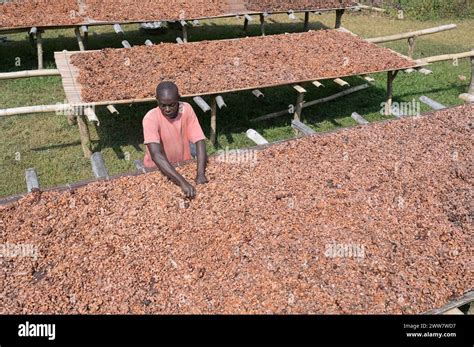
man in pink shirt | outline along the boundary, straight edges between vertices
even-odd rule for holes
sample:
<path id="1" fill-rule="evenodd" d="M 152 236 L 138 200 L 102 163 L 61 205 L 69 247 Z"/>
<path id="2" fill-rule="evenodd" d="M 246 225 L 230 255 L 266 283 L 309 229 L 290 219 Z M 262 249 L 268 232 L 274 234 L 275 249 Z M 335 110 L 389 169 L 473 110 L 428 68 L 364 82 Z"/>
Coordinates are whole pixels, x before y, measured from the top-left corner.
<path id="1" fill-rule="evenodd" d="M 182 176 L 176 171 L 173 165 L 191 159 L 191 147 L 195 146 L 197 158 L 197 175 L 195 180 L 196 184 L 204 184 L 208 182 L 205 175 L 207 160 L 205 137 L 191 105 L 184 102 L 179 102 L 180 96 L 177 86 L 171 82 L 161 82 L 156 89 L 156 96 L 159 106 L 149 111 L 143 120 L 144 142 L 147 147 L 143 165 L 148 168 L 154 168 L 158 167 L 163 174 L 176 184 L 180 186 L 185 195 L 190 198 L 194 197 L 196 193 L 195 188 Z"/>

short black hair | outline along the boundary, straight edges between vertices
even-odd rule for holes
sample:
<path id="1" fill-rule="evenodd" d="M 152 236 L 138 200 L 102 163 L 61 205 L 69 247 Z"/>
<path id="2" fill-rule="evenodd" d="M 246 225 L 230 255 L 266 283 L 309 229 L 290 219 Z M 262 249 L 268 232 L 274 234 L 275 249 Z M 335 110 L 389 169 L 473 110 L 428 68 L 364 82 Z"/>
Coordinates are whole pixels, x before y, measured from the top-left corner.
<path id="1" fill-rule="evenodd" d="M 176 92 L 177 95 L 179 95 L 179 91 L 177 85 L 174 83 L 170 81 L 164 81 L 160 83 L 159 83 L 156 89 L 156 95 L 158 98 L 158 95 L 163 93 L 164 92 L 172 92 L 170 93 Z"/>

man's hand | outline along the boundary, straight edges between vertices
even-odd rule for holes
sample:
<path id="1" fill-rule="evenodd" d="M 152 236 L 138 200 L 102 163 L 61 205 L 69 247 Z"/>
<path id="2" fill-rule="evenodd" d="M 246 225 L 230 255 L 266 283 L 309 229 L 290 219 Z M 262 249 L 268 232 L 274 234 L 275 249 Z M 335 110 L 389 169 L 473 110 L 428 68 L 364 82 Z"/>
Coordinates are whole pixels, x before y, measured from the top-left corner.
<path id="1" fill-rule="evenodd" d="M 208 183 L 208 180 L 204 174 L 200 174 L 202 175 L 197 175 L 196 179 L 195 180 L 196 184 L 201 185 L 199 184 L 204 184 Z"/>
<path id="2" fill-rule="evenodd" d="M 147 145 L 153 160 L 162 173 L 181 188 L 186 197 L 190 198 L 194 198 L 196 193 L 194 187 L 186 181 L 186 179 L 178 173 L 175 169 L 169 162 L 160 143 L 151 143 Z"/>
<path id="3" fill-rule="evenodd" d="M 183 192 L 187 198 L 194 198 L 196 194 L 195 188 L 190 184 L 186 181 L 180 185 L 180 186 Z"/>

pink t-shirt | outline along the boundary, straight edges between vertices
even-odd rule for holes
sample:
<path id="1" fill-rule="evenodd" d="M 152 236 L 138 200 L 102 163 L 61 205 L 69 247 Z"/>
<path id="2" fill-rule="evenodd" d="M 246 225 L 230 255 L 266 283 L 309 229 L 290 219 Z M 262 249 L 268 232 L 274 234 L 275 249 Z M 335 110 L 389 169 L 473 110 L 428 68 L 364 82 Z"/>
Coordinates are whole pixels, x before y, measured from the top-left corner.
<path id="1" fill-rule="evenodd" d="M 154 108 L 147 113 L 143 120 L 144 140 L 144 144 L 155 143 L 161 143 L 164 149 L 165 154 L 170 163 L 173 164 L 191 159 L 190 147 L 189 143 L 195 143 L 206 138 L 201 128 L 196 115 L 190 103 L 180 102 L 178 116 L 172 120 L 163 115 L 159 107 Z M 156 167 L 147 148 L 144 160 L 144 166 L 150 168 Z"/>

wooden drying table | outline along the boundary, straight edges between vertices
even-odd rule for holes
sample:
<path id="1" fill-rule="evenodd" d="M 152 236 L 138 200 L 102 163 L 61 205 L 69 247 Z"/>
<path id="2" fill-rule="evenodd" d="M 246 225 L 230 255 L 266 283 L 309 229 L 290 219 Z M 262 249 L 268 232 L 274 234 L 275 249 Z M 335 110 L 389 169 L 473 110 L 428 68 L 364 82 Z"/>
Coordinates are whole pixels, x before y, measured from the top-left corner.
<path id="1" fill-rule="evenodd" d="M 403 66 L 403 68 L 395 64 L 388 69 L 369 69 L 351 74 L 343 74 L 331 76 L 321 76 L 315 75 L 308 79 L 304 80 L 289 80 L 284 83 L 269 83 L 263 80 L 259 83 L 255 85 L 248 85 L 243 88 L 238 88 L 227 90 L 201 90 L 197 93 L 191 94 L 184 91 L 182 97 L 193 97 L 207 95 L 212 95 L 211 116 L 211 142 L 215 145 L 216 133 L 216 118 L 217 108 L 215 104 L 215 96 L 222 94 L 246 90 L 252 90 L 287 85 L 296 85 L 300 83 L 315 81 L 319 79 L 336 79 L 344 77 L 370 74 L 374 73 L 387 72 L 388 76 L 387 87 L 387 107 L 391 107 L 392 93 L 392 83 L 399 69 L 420 67 L 421 65 L 409 58 L 386 48 L 385 49 L 412 62 L 411 66 Z M 84 107 L 106 105 L 139 103 L 140 102 L 151 102 L 155 101 L 155 97 L 137 99 L 115 100 L 102 100 L 91 102 L 87 102 L 82 99 L 81 92 L 83 87 L 78 80 L 80 70 L 71 63 L 71 56 L 75 54 L 88 54 L 88 52 L 68 52 L 64 51 L 55 53 L 56 64 L 61 76 L 67 100 L 71 105 Z M 82 114 L 78 119 L 81 131 L 81 140 L 86 157 L 91 154 L 90 144 L 90 140 L 85 119 Z M 295 88 L 298 93 L 295 115 L 295 119 L 299 120 L 303 103 L 303 97 L 305 92 L 304 88 Z M 342 28 L 337 31 L 348 33 L 359 40 L 362 40 L 356 35 L 351 33 Z M 245 39 L 219 40 L 224 46 L 226 42 L 244 40 Z M 309 32 L 304 34 L 291 34 L 294 35 L 300 35 L 302 41 L 308 38 L 304 35 L 310 35 Z M 201 41 L 186 45 L 202 45 Z M 261 40 L 267 40 L 268 37 L 262 37 Z M 258 75 L 259 70 L 256 68 L 255 73 Z"/>

